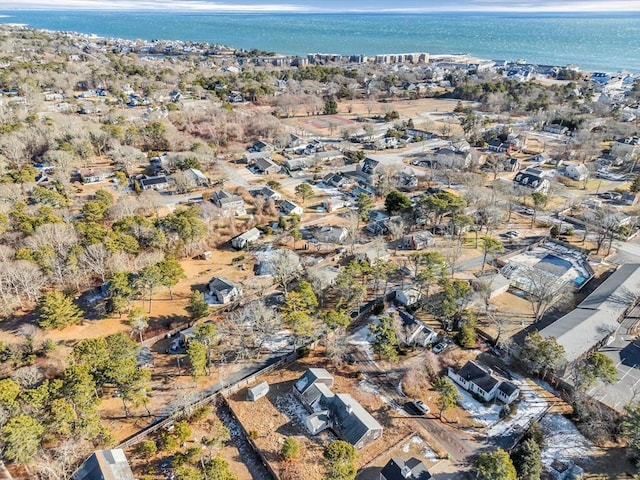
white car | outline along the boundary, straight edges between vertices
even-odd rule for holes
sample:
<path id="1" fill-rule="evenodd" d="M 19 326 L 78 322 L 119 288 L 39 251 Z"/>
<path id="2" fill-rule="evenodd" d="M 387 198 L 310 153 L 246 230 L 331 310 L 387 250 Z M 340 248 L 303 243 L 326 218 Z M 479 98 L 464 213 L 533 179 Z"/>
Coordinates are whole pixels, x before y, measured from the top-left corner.
<path id="1" fill-rule="evenodd" d="M 441 352 L 446 348 L 447 344 L 443 342 L 441 342 L 436 345 L 432 348 L 433 353 L 437 354 Z"/>
<path id="2" fill-rule="evenodd" d="M 415 400 L 417 401 L 412 402 L 413 406 L 419 411 L 420 411 L 422 415 L 427 415 L 430 411 L 429 407 L 424 404 L 425 403 L 420 400 Z"/>

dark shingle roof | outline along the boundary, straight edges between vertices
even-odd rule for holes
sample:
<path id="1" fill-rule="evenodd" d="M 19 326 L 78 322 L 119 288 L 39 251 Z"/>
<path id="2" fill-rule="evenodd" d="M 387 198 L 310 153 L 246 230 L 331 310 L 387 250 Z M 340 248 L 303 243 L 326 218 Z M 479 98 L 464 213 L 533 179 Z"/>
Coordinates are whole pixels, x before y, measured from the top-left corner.
<path id="1" fill-rule="evenodd" d="M 458 375 L 468 381 L 473 383 L 486 392 L 490 392 L 499 381 L 483 369 L 473 362 L 469 360 L 457 373 Z"/>
<path id="2" fill-rule="evenodd" d="M 406 461 L 398 457 L 394 457 L 387 463 L 380 473 L 385 480 L 428 480 L 432 478 L 425 466 L 421 461 L 414 457 L 411 458 Z M 405 470 L 405 474 L 403 474 L 403 467 Z"/>
<path id="3" fill-rule="evenodd" d="M 514 392 L 518 390 L 518 387 L 513 384 L 513 383 L 506 381 L 502 381 L 499 386 L 498 389 L 506 395 L 507 397 L 512 395 Z"/>
<path id="4" fill-rule="evenodd" d="M 336 394 L 330 406 L 330 411 L 333 424 L 333 428 L 340 438 L 354 445 L 370 430 L 382 430 L 382 426 L 349 394 Z"/>

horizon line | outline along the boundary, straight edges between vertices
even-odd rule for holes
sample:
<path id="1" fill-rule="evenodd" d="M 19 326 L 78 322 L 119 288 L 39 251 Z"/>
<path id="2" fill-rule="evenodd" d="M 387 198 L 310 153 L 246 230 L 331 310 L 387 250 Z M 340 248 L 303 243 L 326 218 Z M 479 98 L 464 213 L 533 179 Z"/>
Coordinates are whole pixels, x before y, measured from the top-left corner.
<path id="1" fill-rule="evenodd" d="M 39 11 L 58 12 L 72 12 L 109 11 L 113 12 L 222 13 L 279 13 L 284 14 L 291 13 L 326 14 L 330 13 L 343 14 L 390 14 L 394 13 L 403 14 L 456 13 L 531 14 L 640 14 L 637 0 L 614 0 L 607 3 L 595 2 L 591 0 L 579 0 L 575 2 L 549 3 L 544 0 L 537 4 L 528 3 L 517 5 L 481 0 L 484 5 L 473 2 L 467 4 L 431 6 L 403 6 L 380 8 L 370 4 L 357 8 L 325 7 L 305 4 L 278 2 L 260 4 L 215 2 L 206 4 L 206 0 L 131 0 L 124 2 L 116 0 L 63 0 L 54 7 L 42 0 L 22 0 L 18 3 L 10 0 L 10 4 L 0 7 L 0 13 Z"/>

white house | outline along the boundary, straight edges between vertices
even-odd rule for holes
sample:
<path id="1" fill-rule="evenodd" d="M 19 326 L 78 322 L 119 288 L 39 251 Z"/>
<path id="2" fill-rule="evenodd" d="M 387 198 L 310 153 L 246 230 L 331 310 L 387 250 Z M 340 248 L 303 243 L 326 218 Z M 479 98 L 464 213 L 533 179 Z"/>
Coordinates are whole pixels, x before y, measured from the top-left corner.
<path id="1" fill-rule="evenodd" d="M 397 291 L 395 298 L 397 302 L 404 306 L 410 306 L 415 304 L 419 301 L 421 296 L 419 290 L 414 288 L 407 288 L 402 290 Z"/>
<path id="2" fill-rule="evenodd" d="M 547 179 L 533 173 L 526 171 L 524 172 L 518 172 L 514 179 L 514 183 L 516 186 L 523 187 L 527 188 L 534 192 L 547 193 L 550 187 L 550 183 Z"/>
<path id="3" fill-rule="evenodd" d="M 284 200 L 279 207 L 281 214 L 285 216 L 294 214 L 302 216 L 304 212 L 303 208 L 299 206 L 295 203 L 289 200 Z"/>
<path id="4" fill-rule="evenodd" d="M 582 164 L 570 164 L 565 167 L 565 176 L 573 180 L 577 181 L 581 181 L 586 180 L 589 176 L 589 170 L 586 165 Z"/>
<path id="5" fill-rule="evenodd" d="M 448 372 L 448 376 L 456 383 L 466 390 L 480 396 L 485 402 L 489 402 L 497 398 L 506 404 L 508 404 L 518 398 L 519 390 L 517 386 L 510 382 L 506 381 L 502 381 L 495 377 L 489 372 L 482 368 L 473 361 L 468 361 L 463 367 L 456 372 L 453 368 L 449 367 Z"/>
<path id="6" fill-rule="evenodd" d="M 233 215 L 240 216 L 246 214 L 245 203 L 242 197 L 238 195 L 233 194 L 223 189 L 222 190 L 214 191 L 211 199 L 213 203 L 221 209 L 225 215 Z"/>
<path id="7" fill-rule="evenodd" d="M 242 234 L 235 237 L 231 241 L 233 248 L 240 250 L 247 247 L 256 241 L 260 238 L 261 234 L 260 230 L 254 227 L 248 231 Z"/>
<path id="8" fill-rule="evenodd" d="M 224 304 L 234 301 L 241 297 L 242 293 L 242 289 L 236 284 L 220 277 L 215 277 L 208 283 L 209 292 L 219 303 Z"/>

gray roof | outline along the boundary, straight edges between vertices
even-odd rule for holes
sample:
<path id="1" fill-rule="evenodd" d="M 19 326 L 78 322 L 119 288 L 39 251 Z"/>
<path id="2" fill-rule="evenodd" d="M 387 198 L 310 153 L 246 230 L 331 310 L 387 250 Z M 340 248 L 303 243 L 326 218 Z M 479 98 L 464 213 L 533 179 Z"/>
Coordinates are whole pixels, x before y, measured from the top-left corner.
<path id="1" fill-rule="evenodd" d="M 245 239 L 250 241 L 254 239 L 258 239 L 261 235 L 261 231 L 258 228 L 254 227 L 249 230 L 235 237 L 231 240 L 241 239 Z"/>
<path id="2" fill-rule="evenodd" d="M 406 461 L 398 457 L 393 457 L 385 466 L 380 473 L 385 480 L 428 480 L 432 478 L 425 466 L 421 461 L 414 457 L 412 457 Z"/>
<path id="3" fill-rule="evenodd" d="M 294 385 L 298 392 L 303 393 L 312 385 L 317 382 L 323 383 L 329 386 L 333 386 L 333 377 L 326 369 L 322 368 L 308 368 L 305 372 L 295 383 Z"/>
<path id="4" fill-rule="evenodd" d="M 163 175 L 158 175 L 160 176 L 146 176 L 143 178 L 139 180 L 139 182 L 142 187 L 149 186 L 158 185 L 167 183 L 167 177 Z"/>
<path id="5" fill-rule="evenodd" d="M 355 446 L 367 432 L 374 430 L 382 430 L 382 426 L 350 395 L 341 393 L 335 395 L 333 401 L 329 407 L 331 413 L 332 423 L 332 427 L 338 436 Z"/>
<path id="6" fill-rule="evenodd" d="M 273 167 L 277 167 L 277 165 L 272 161 L 268 158 L 264 157 L 260 157 L 255 159 L 255 166 L 259 168 L 260 170 L 265 171 Z"/>
<path id="7" fill-rule="evenodd" d="M 507 396 L 511 396 L 512 394 L 518 390 L 518 387 L 512 383 L 507 381 L 502 381 L 499 386 L 498 389 L 502 392 Z"/>
<path id="8" fill-rule="evenodd" d="M 228 280 L 224 279 L 220 277 L 215 277 L 211 279 L 208 285 L 211 291 L 218 291 L 222 292 L 226 291 L 230 291 L 235 288 L 237 288 L 236 284 Z"/>
<path id="9" fill-rule="evenodd" d="M 555 337 L 560 345 L 564 347 L 566 360 L 571 363 L 586 354 L 612 333 L 616 331 L 619 325 L 619 321 L 627 309 L 635 305 L 637 299 L 640 294 L 640 263 L 622 265 L 592 293 L 586 298 L 572 311 L 547 327 L 540 332 L 543 337 Z"/>
<path id="10" fill-rule="evenodd" d="M 469 360 L 457 373 L 457 375 L 481 388 L 485 392 L 490 392 L 499 382 L 499 380 L 495 378 L 475 363 Z"/>
<path id="11" fill-rule="evenodd" d="M 123 449 L 116 449 L 112 450 L 99 450 L 94 452 L 80 467 L 73 476 L 73 480 L 135 480 L 131 469 L 124 453 Z"/>

